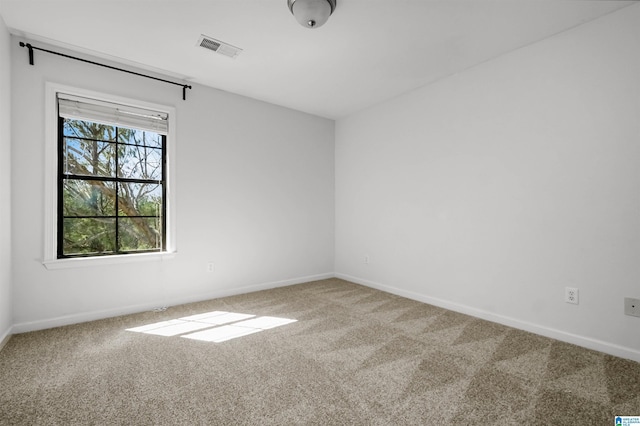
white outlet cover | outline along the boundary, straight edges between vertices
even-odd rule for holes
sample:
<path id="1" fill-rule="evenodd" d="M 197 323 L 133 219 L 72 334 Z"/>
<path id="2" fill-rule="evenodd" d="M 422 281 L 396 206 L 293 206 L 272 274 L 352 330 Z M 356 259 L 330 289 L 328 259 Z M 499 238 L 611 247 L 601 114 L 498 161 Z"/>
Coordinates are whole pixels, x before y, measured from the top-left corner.
<path id="1" fill-rule="evenodd" d="M 640 299 L 631 298 L 625 297 L 624 299 L 625 309 L 624 311 L 625 315 L 640 317 Z"/>
<path id="2" fill-rule="evenodd" d="M 565 287 L 565 302 L 568 303 L 575 304 L 579 304 L 579 292 L 578 288 L 569 287 Z"/>

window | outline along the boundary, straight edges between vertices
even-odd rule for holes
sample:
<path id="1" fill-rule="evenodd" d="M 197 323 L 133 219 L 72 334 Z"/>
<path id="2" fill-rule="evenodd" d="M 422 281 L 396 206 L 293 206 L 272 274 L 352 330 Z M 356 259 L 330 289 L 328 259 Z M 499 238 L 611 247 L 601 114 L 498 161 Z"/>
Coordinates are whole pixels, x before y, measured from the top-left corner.
<path id="1" fill-rule="evenodd" d="M 87 95 L 50 89 L 48 96 L 55 98 L 55 156 L 48 152 L 48 164 L 55 163 L 54 181 L 55 191 L 48 195 L 54 213 L 46 215 L 52 241 L 45 243 L 45 265 L 83 261 L 109 258 L 121 260 L 139 254 L 166 254 L 174 251 L 170 188 L 170 110 L 149 108 L 150 104 L 118 103 L 104 97 L 96 98 Z M 48 150 L 53 141 L 50 136 Z"/>

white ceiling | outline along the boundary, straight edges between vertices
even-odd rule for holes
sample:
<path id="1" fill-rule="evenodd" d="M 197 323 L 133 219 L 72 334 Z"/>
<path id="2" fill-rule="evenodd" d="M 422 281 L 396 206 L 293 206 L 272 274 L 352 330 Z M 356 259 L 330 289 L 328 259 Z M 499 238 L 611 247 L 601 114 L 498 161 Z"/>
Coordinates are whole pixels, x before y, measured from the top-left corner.
<path id="1" fill-rule="evenodd" d="M 0 0 L 0 13 L 12 33 L 155 71 L 160 71 L 171 76 L 329 118 L 340 118 L 392 97 L 452 74 L 634 3 L 635 1 L 557 0 L 337 0 L 337 10 L 323 27 L 312 30 L 301 27 L 290 14 L 286 0 Z M 242 52 L 235 60 L 196 46 L 201 33 L 242 48 Z"/>

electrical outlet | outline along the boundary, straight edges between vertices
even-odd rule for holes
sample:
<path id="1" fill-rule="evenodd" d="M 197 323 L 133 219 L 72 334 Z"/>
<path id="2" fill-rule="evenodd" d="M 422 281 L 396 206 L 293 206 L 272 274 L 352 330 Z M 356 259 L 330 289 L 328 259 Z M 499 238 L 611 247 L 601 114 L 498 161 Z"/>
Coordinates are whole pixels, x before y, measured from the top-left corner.
<path id="1" fill-rule="evenodd" d="M 577 304 L 579 303 L 579 292 L 578 288 L 569 287 L 565 287 L 565 301 L 566 303 Z"/>
<path id="2" fill-rule="evenodd" d="M 213 272 L 215 268 L 213 262 L 209 262 L 207 265 L 207 272 Z"/>
<path id="3" fill-rule="evenodd" d="M 625 309 L 624 310 L 625 315 L 640 317 L 640 299 L 631 298 L 625 297 L 624 300 Z"/>
<path id="4" fill-rule="evenodd" d="M 365 255 L 364 258 L 364 262 L 365 264 L 369 264 L 370 263 L 370 259 L 368 255 Z"/>

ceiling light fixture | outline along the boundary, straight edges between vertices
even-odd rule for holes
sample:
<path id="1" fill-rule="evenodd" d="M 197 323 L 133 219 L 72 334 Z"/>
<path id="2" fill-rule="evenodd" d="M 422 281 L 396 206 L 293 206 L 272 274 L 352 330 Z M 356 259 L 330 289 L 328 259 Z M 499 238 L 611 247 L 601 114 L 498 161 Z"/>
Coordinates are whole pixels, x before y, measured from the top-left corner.
<path id="1" fill-rule="evenodd" d="M 332 14 L 336 7 L 336 0 L 287 0 L 289 9 L 299 23 L 306 28 L 317 28 L 325 24 L 331 14 Z"/>

